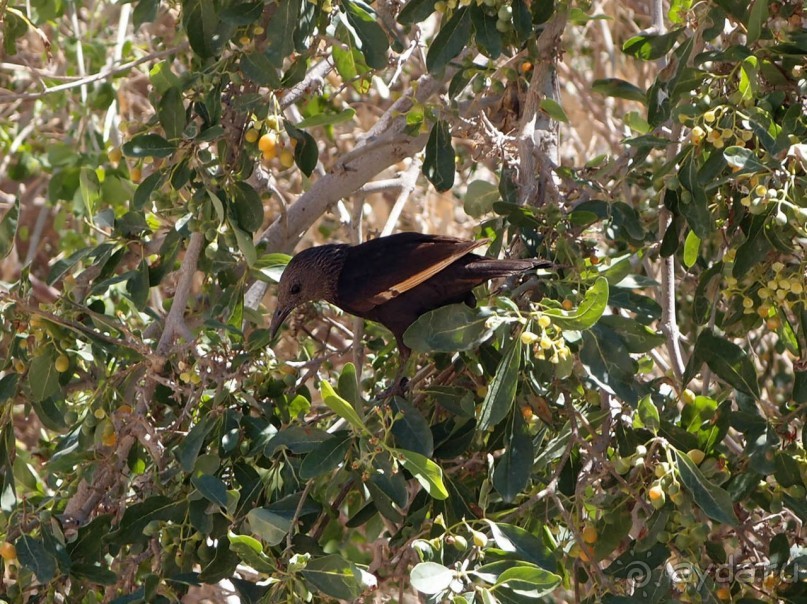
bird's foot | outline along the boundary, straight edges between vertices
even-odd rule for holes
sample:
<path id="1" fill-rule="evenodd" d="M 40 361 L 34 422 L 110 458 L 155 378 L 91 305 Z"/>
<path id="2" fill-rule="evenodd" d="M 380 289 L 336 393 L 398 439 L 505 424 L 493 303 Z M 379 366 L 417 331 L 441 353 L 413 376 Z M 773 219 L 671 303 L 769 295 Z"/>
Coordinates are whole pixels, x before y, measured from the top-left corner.
<path id="1" fill-rule="evenodd" d="M 409 379 L 405 376 L 400 376 L 395 379 L 393 384 L 379 393 L 376 398 L 371 402 L 374 404 L 381 404 L 394 397 L 399 396 L 405 399 L 408 392 Z"/>

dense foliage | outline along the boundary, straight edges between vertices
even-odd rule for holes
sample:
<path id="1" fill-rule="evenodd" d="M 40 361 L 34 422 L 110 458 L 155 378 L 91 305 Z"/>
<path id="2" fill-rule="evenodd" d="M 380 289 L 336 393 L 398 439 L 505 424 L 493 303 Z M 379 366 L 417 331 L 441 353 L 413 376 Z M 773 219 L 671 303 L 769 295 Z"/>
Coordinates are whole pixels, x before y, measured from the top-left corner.
<path id="1" fill-rule="evenodd" d="M 807 17 L 799 0 L 624 2 L 489 0 L 190 0 L 79 1 L 0 2 L 0 313 L 0 543 L 5 601 L 167 602 L 235 591 L 243 602 L 421 599 L 459 602 L 806 601 L 804 523 L 807 518 L 807 285 Z M 274 342 L 266 330 L 274 285 L 297 242 L 358 241 L 402 229 L 490 238 L 489 254 L 549 257 L 557 268 L 478 290 L 479 307 L 451 306 L 424 315 L 405 335 L 417 358 L 407 397 L 382 398 L 399 368 L 393 338 L 381 327 L 342 316 L 323 303 L 300 313 Z"/>

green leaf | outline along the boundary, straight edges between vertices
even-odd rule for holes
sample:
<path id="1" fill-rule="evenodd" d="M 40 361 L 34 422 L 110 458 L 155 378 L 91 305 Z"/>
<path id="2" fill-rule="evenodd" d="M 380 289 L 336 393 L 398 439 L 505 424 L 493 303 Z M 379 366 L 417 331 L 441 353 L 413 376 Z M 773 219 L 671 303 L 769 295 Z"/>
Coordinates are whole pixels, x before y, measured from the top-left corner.
<path id="1" fill-rule="evenodd" d="M 81 167 L 79 179 L 81 196 L 85 208 L 87 212 L 87 216 L 92 218 L 94 216 L 98 202 L 100 199 L 100 183 L 97 175 L 94 169 L 87 167 Z"/>
<path id="2" fill-rule="evenodd" d="M 732 526 L 738 526 L 739 522 L 734 512 L 732 499 L 728 492 L 705 478 L 699 469 L 686 454 L 675 450 L 677 467 L 682 483 L 689 491 L 693 500 L 704 512 L 708 516 L 715 521 Z"/>
<path id="3" fill-rule="evenodd" d="M 219 29 L 219 21 L 213 0 L 182 0 L 182 22 L 187 34 L 191 48 L 198 56 L 204 59 L 214 57 L 219 51 L 222 46 L 230 37 L 226 35 L 222 41 Z"/>
<path id="4" fill-rule="evenodd" d="M 159 171 L 155 171 L 143 180 L 138 186 L 132 199 L 132 210 L 138 210 L 143 209 L 150 200 L 153 192 L 161 182 L 163 174 Z"/>
<path id="5" fill-rule="evenodd" d="M 232 198 L 232 208 L 239 226 L 245 231 L 249 233 L 254 233 L 262 226 L 264 217 L 264 209 L 259 195 L 252 186 L 247 183 L 239 180 L 235 185 Z"/>
<path id="6" fill-rule="evenodd" d="M 769 0 L 754 0 L 749 15 L 747 30 L 747 38 L 746 42 L 749 46 L 759 39 L 764 25 L 768 18 L 768 8 Z"/>
<path id="7" fill-rule="evenodd" d="M 429 423 L 420 411 L 416 407 L 400 397 L 395 397 L 390 405 L 395 414 L 391 432 L 395 438 L 396 446 L 408 450 L 414 451 L 426 457 L 432 457 L 434 450 L 434 442 Z"/>
<path id="8" fill-rule="evenodd" d="M 186 499 L 175 501 L 163 495 L 150 497 L 140 502 L 127 507 L 116 531 L 107 536 L 109 541 L 120 545 L 132 543 L 147 542 L 151 537 L 142 534 L 147 525 L 153 521 L 171 521 L 177 523 L 181 523 L 187 511 L 188 504 Z"/>
<path id="9" fill-rule="evenodd" d="M 311 127 L 333 125 L 352 120 L 354 118 L 356 111 L 352 108 L 349 107 L 337 113 L 322 113 L 306 118 L 295 125 L 299 128 L 307 128 Z"/>
<path id="10" fill-rule="evenodd" d="M 320 384 L 320 391 L 324 404 L 339 416 L 344 419 L 357 431 L 361 433 L 367 433 L 367 429 L 363 422 L 351 404 L 336 393 L 330 383 L 323 380 Z"/>
<path id="11" fill-rule="evenodd" d="M 675 45 L 682 33 L 683 29 L 677 29 L 665 34 L 645 34 L 634 36 L 625 42 L 622 49 L 625 53 L 644 60 L 654 60 L 660 58 L 668 53 Z"/>
<path id="12" fill-rule="evenodd" d="M 697 260 L 699 254 L 701 239 L 696 235 L 694 231 L 689 231 L 685 240 L 682 262 L 687 268 L 691 268 Z"/>
<path id="13" fill-rule="evenodd" d="M 507 432 L 505 436 L 505 451 L 496 464 L 493 472 L 492 481 L 494 487 L 506 503 L 513 502 L 518 495 L 528 484 L 533 465 L 534 453 L 532 439 L 527 431 L 521 413 L 517 412 L 511 414 Z"/>
<path id="14" fill-rule="evenodd" d="M 265 554 L 259 541 L 247 535 L 238 535 L 230 533 L 228 537 L 230 548 L 239 558 L 249 566 L 259 572 L 270 574 L 278 571 L 271 558 Z"/>
<path id="15" fill-rule="evenodd" d="M 387 66 L 387 51 L 389 47 L 389 41 L 384 31 L 376 21 L 374 11 L 367 5 L 354 0 L 342 0 L 342 5 L 345 9 L 348 22 L 356 33 L 361 43 L 361 51 L 370 67 L 376 69 L 381 69 Z"/>
<path id="16" fill-rule="evenodd" d="M 448 191 L 454 185 L 455 171 L 455 151 L 452 145 L 452 140 L 448 122 L 438 119 L 432 128 L 426 145 L 422 171 L 438 192 Z"/>
<path id="17" fill-rule="evenodd" d="M 557 567 L 554 555 L 539 538 L 522 528 L 510 524 L 493 522 L 492 520 L 486 519 L 497 547 L 505 554 L 508 559 L 515 559 L 521 562 L 529 562 L 551 572 L 555 572 Z"/>
<path id="18" fill-rule="evenodd" d="M 475 218 L 478 218 L 492 211 L 494 203 L 500 199 L 500 197 L 497 186 L 489 182 L 481 180 L 475 180 L 468 184 L 464 200 L 464 209 L 467 214 Z"/>
<path id="19" fill-rule="evenodd" d="M 443 591 L 449 587 L 454 578 L 454 571 L 442 565 L 435 562 L 420 562 L 410 572 L 410 580 L 412 587 L 425 594 L 430 595 L 435 595 Z"/>
<path id="20" fill-rule="evenodd" d="M 175 146 L 160 135 L 151 133 L 147 134 L 138 135 L 122 145 L 122 151 L 125 156 L 139 158 L 150 157 L 163 158 L 172 155 L 176 150 Z"/>
<path id="21" fill-rule="evenodd" d="M 214 476 L 205 474 L 191 476 L 191 482 L 202 495 L 207 500 L 223 508 L 227 508 L 227 490 L 226 486 L 222 480 Z"/>
<path id="22" fill-rule="evenodd" d="M 57 568 L 56 559 L 53 554 L 46 549 L 43 541 L 24 534 L 16 540 L 15 544 L 17 556 L 19 563 L 33 572 L 41 583 L 46 584 L 55 577 Z"/>
<path id="23" fill-rule="evenodd" d="M 316 141 L 310 134 L 292 125 L 288 121 L 284 121 L 285 128 L 290 137 L 296 141 L 294 152 L 295 163 L 306 176 L 310 176 L 316 166 L 318 159 L 318 149 Z"/>
<path id="24" fill-rule="evenodd" d="M 541 101 L 539 106 L 541 110 L 554 120 L 565 123 L 569 121 L 562 107 L 558 102 L 548 98 L 541 99 Z"/>
<path id="25" fill-rule="evenodd" d="M 508 569 L 500 574 L 493 589 L 507 587 L 522 597 L 529 598 L 540 598 L 551 593 L 561 583 L 561 577 L 535 565 L 521 563 L 516 566 Z"/>
<path id="26" fill-rule="evenodd" d="M 16 395 L 19 378 L 20 374 L 16 373 L 7 373 L 6 375 L 0 378 L 0 404 Z"/>
<path id="27" fill-rule="evenodd" d="M 645 91 L 626 81 L 616 78 L 596 79 L 592 84 L 592 91 L 599 94 L 606 96 L 636 101 L 647 104 L 647 97 Z"/>
<path id="28" fill-rule="evenodd" d="M 144 310 L 147 304 L 150 290 L 149 273 L 149 267 L 147 262 L 144 258 L 139 264 L 136 270 L 132 271 L 132 275 L 127 281 L 126 288 L 127 292 L 135 307 L 139 310 Z"/>
<path id="29" fill-rule="evenodd" d="M 523 44 L 534 34 L 533 18 L 528 3 L 524 0 L 512 0 L 512 17 L 514 29 L 520 43 Z"/>
<path id="30" fill-rule="evenodd" d="M 600 318 L 599 324 L 607 327 L 616 333 L 625 345 L 627 349 L 630 353 L 645 353 L 661 345 L 666 341 L 665 337 L 648 326 L 641 323 L 634 319 L 625 316 L 617 315 L 606 315 Z"/>
<path id="31" fill-rule="evenodd" d="M 16 198 L 14 204 L 6 213 L 0 222 L 0 259 L 4 258 L 10 253 L 13 248 L 15 240 L 18 222 L 20 205 L 19 198 Z"/>
<path id="32" fill-rule="evenodd" d="M 403 338 L 405 344 L 416 352 L 449 352 L 474 349 L 490 336 L 491 330 L 486 327 L 486 322 L 491 313 L 486 309 L 471 308 L 464 304 L 453 304 L 436 309 L 420 316 L 406 331 Z"/>
<path id="33" fill-rule="evenodd" d="M 434 12 L 434 7 L 437 0 L 410 0 L 403 8 L 398 15 L 397 20 L 400 24 L 407 26 L 422 22 Z"/>
<path id="34" fill-rule="evenodd" d="M 261 507 L 250 510 L 246 517 L 254 534 L 271 546 L 277 545 L 283 541 L 291 528 L 291 519 L 280 515 L 266 508 Z"/>
<path id="35" fill-rule="evenodd" d="M 453 15 L 447 22 L 443 23 L 439 32 L 432 42 L 427 52 L 426 62 L 429 73 L 436 75 L 440 75 L 450 61 L 460 53 L 466 46 L 471 36 L 471 21 L 469 7 L 462 7 L 455 11 Z"/>
<path id="36" fill-rule="evenodd" d="M 337 390 L 339 395 L 349 402 L 357 412 L 361 412 L 362 399 L 355 366 L 349 362 L 343 367 L 338 379 Z"/>
<path id="37" fill-rule="evenodd" d="M 723 149 L 723 155 L 729 166 L 737 169 L 735 176 L 738 174 L 766 172 L 767 168 L 760 162 L 756 154 L 751 150 L 743 147 L 735 146 L 731 146 Z"/>
<path id="38" fill-rule="evenodd" d="M 239 227 L 231 224 L 232 231 L 236 238 L 239 249 L 243 255 L 248 267 L 252 267 L 257 260 L 257 253 L 252 236 L 251 234 L 246 232 Z"/>
<path id="39" fill-rule="evenodd" d="M 658 409 L 649 395 L 640 399 L 633 422 L 634 428 L 645 428 L 656 434 L 660 427 L 660 417 Z"/>
<path id="40" fill-rule="evenodd" d="M 564 330 L 583 330 L 588 329 L 598 322 L 607 306 L 609 298 L 609 291 L 608 280 L 602 276 L 597 278 L 591 287 L 587 290 L 583 300 L 577 309 L 573 311 L 567 311 L 560 309 L 547 309 L 542 312 L 551 317 L 553 322 Z"/>
<path id="41" fill-rule="evenodd" d="M 210 431 L 215 426 L 215 421 L 209 416 L 205 416 L 193 427 L 177 446 L 175 450 L 175 454 L 183 470 L 187 473 L 191 473 L 194 469 L 195 463 L 203 444 L 205 438 Z"/>
<path id="42" fill-rule="evenodd" d="M 472 3 L 470 7 L 470 13 L 476 41 L 479 48 L 485 55 L 492 59 L 496 58 L 501 54 L 502 48 L 502 34 L 497 30 L 496 25 L 498 20 L 496 14 L 488 15 L 480 4 Z"/>
<path id="43" fill-rule="evenodd" d="M 518 381 L 519 370 L 521 365 L 521 340 L 517 337 L 513 337 L 510 341 L 498 366 L 481 407 L 478 426 L 480 430 L 484 431 L 496 425 L 507 416 L 514 402 Z"/>
<path id="44" fill-rule="evenodd" d="M 255 52 L 244 54 L 241 58 L 239 68 L 247 78 L 256 84 L 273 88 L 280 88 L 280 78 L 278 72 L 278 68 L 272 61 L 266 53 L 255 51 Z"/>
<path id="45" fill-rule="evenodd" d="M 307 480 L 329 473 L 344 463 L 346 454 L 352 443 L 352 435 L 346 431 L 335 435 L 320 444 L 313 450 L 306 455 L 301 464 L 299 470 L 300 479 Z"/>
<path id="46" fill-rule="evenodd" d="M 291 55 L 294 49 L 294 42 L 293 33 L 298 24 L 301 5 L 301 0 L 279 0 L 274 11 L 271 16 L 266 27 L 265 39 L 267 43 L 265 55 L 269 62 L 277 69 L 281 68 L 285 59 Z"/>
<path id="47" fill-rule="evenodd" d="M 311 559 L 300 573 L 308 584 L 315 589 L 330 597 L 348 601 L 355 601 L 366 587 L 371 585 L 365 585 L 357 568 L 336 554 Z"/>
<path id="48" fill-rule="evenodd" d="M 44 351 L 34 357 L 28 372 L 27 377 L 33 401 L 40 402 L 60 392 L 59 375 L 55 368 L 56 354 L 55 350 L 51 347 L 47 347 Z"/>
<path id="49" fill-rule="evenodd" d="M 745 351 L 739 346 L 722 337 L 716 335 L 708 330 L 704 330 L 698 337 L 695 347 L 695 356 L 706 363 L 716 375 L 741 392 L 758 398 L 760 394 L 756 371 L 753 363 Z"/>
<path id="50" fill-rule="evenodd" d="M 158 110 L 159 119 L 167 138 L 170 140 L 180 138 L 185 127 L 186 123 L 186 113 L 179 88 L 175 87 L 170 87 L 163 95 L 159 103 Z"/>
<path id="51" fill-rule="evenodd" d="M 448 498 L 448 492 L 443 481 L 443 475 L 441 467 L 430 459 L 418 453 L 402 449 L 392 449 L 391 452 L 397 456 L 399 461 L 404 468 L 411 473 L 426 491 L 435 499 L 442 500 Z"/>
<path id="52" fill-rule="evenodd" d="M 679 195 L 678 209 L 685 218 L 690 227 L 702 241 L 708 239 L 713 229 L 713 221 L 708 208 L 708 201 L 703 184 L 698 179 L 696 160 L 692 151 L 683 162 L 679 171 L 679 176 L 682 186 L 690 193 L 691 199 L 685 200 L 684 195 Z"/>

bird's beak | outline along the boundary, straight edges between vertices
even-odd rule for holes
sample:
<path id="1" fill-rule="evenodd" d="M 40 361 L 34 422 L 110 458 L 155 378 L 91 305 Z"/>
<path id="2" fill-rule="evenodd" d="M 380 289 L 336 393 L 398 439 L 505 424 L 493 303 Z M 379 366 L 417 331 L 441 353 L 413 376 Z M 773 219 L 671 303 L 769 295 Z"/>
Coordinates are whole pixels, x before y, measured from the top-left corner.
<path id="1" fill-rule="evenodd" d="M 270 332 L 270 338 L 274 338 L 277 332 L 282 324 L 286 318 L 290 313 L 292 309 L 290 308 L 285 309 L 278 307 L 273 315 L 269 330 Z"/>

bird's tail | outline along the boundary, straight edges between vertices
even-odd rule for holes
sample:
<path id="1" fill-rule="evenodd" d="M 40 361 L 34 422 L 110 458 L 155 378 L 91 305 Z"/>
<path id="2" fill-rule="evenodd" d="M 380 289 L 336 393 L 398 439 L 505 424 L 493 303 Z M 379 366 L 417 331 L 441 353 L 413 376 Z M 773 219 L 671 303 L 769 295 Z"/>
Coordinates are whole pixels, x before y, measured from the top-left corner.
<path id="1" fill-rule="evenodd" d="M 550 268 L 556 265 L 550 261 L 538 259 L 508 259 L 504 260 L 500 259 L 482 258 L 470 264 L 467 268 L 471 269 L 475 274 L 481 277 L 483 276 L 488 279 L 508 276 L 541 268 Z"/>

